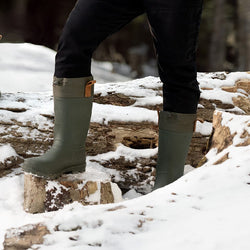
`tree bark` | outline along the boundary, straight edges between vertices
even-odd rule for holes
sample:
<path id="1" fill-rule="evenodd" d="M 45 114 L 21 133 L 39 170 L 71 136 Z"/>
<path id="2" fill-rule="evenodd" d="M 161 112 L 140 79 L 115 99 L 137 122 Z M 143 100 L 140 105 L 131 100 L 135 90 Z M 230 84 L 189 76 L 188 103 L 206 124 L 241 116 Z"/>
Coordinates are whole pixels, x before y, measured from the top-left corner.
<path id="1" fill-rule="evenodd" d="M 210 45 L 209 58 L 209 71 L 215 71 L 222 70 L 224 69 L 224 65 L 226 54 L 226 22 L 226 17 L 225 13 L 226 9 L 226 0 L 215 0 L 214 5 L 214 12 L 213 27 L 213 31 Z"/>
<path id="2" fill-rule="evenodd" d="M 239 70 L 245 71 L 250 69 L 250 1 L 248 0 L 238 0 L 238 47 L 239 55 L 238 64 Z"/>

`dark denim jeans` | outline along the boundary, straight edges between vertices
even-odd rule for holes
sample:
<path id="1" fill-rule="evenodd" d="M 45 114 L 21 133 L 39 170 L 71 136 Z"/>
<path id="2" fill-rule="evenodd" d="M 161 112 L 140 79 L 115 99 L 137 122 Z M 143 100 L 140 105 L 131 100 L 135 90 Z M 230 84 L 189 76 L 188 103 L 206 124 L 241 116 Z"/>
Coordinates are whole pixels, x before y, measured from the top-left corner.
<path id="1" fill-rule="evenodd" d="M 181 113 L 196 113 L 197 105 L 200 96 L 199 85 L 197 81 L 196 58 L 196 54 L 197 40 L 202 9 L 202 0 L 78 0 L 67 21 L 59 41 L 58 51 L 56 57 L 55 76 L 69 78 L 91 76 L 91 58 L 94 51 L 101 42 L 108 36 L 119 30 L 137 16 L 145 13 L 147 14 L 150 27 L 154 42 L 158 64 L 159 74 L 163 84 L 163 110 Z"/>

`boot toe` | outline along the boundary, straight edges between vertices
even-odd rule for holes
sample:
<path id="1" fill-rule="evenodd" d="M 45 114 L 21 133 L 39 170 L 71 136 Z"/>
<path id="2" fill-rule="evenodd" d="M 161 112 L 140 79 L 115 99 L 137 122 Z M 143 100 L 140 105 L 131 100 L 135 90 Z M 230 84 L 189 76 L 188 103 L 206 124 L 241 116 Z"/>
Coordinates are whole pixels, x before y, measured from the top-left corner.
<path id="1" fill-rule="evenodd" d="M 42 166 L 44 166 L 42 159 L 39 159 L 39 157 L 35 158 L 31 158 L 26 160 L 25 161 L 22 167 L 24 171 L 24 172 L 29 173 L 43 177 L 49 177 L 48 173 L 44 170 L 47 170 Z M 44 165 L 48 165 L 48 162 L 47 164 Z"/>

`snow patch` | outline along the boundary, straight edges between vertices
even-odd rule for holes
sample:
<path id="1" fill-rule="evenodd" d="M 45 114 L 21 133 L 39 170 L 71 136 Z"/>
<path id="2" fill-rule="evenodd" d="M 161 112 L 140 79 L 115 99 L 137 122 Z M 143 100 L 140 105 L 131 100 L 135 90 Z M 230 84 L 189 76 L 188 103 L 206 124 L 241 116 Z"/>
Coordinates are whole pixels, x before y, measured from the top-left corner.
<path id="1" fill-rule="evenodd" d="M 197 121 L 196 124 L 196 128 L 195 132 L 200 133 L 203 135 L 210 135 L 212 132 L 212 123 L 210 122 L 205 121 L 203 122 Z"/>
<path id="2" fill-rule="evenodd" d="M 18 156 L 16 152 L 13 147 L 12 148 L 10 144 L 5 144 L 7 145 L 0 145 L 0 153 L 1 151 L 0 158 L 0 162 L 4 162 L 6 159 L 14 156 L 14 157 Z"/>

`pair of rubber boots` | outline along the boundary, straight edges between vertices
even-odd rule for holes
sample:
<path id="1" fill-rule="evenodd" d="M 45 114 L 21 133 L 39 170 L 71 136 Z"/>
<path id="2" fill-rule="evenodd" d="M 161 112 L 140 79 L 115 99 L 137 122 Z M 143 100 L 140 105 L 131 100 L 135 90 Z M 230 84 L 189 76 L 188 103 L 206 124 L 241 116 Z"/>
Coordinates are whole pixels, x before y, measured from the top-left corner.
<path id="1" fill-rule="evenodd" d="M 56 178 L 66 173 L 84 172 L 86 167 L 85 158 L 85 143 L 89 127 L 92 109 L 92 105 L 94 88 L 94 82 L 92 77 L 74 78 L 55 78 L 53 83 L 54 105 L 55 118 L 54 127 L 54 142 L 51 148 L 43 155 L 39 157 L 27 159 L 23 166 L 24 171 L 30 173 L 47 178 Z M 196 118 L 196 114 L 184 114 L 162 111 L 159 118 L 159 144 L 158 159 L 156 171 L 157 173 L 154 189 L 162 187 L 174 181 L 183 175 L 185 160 L 187 155 L 190 142 L 192 137 L 194 125 Z"/>

